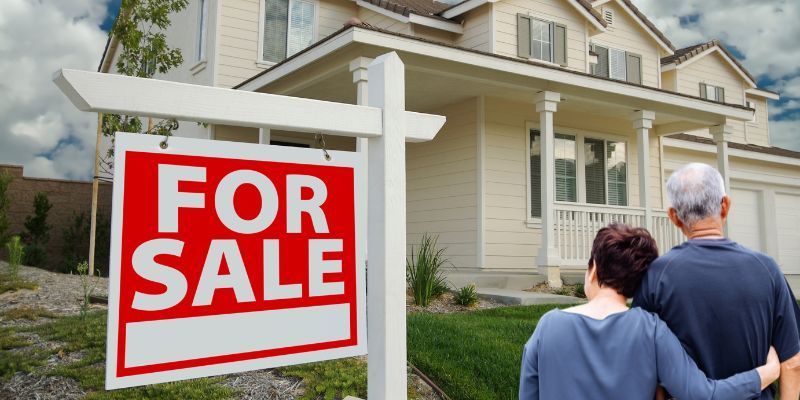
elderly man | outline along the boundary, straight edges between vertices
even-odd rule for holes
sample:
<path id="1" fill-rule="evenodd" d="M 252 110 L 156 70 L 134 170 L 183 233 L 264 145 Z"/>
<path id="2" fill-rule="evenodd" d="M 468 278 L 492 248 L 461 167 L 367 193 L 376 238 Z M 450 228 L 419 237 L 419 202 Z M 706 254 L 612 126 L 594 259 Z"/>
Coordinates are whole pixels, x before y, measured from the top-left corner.
<path id="1" fill-rule="evenodd" d="M 715 169 L 704 164 L 691 163 L 673 173 L 667 183 L 667 193 L 672 206 L 669 210 L 670 220 L 690 239 L 671 250 L 652 263 L 634 297 L 633 305 L 658 314 L 680 340 L 687 352 L 710 379 L 720 379 L 761 365 L 766 359 L 771 344 L 776 348 L 781 362 L 781 399 L 798 399 L 800 390 L 800 344 L 794 298 L 777 264 L 768 256 L 746 248 L 724 237 L 723 227 L 732 202 L 726 194 L 722 177 Z M 761 399 L 772 399 L 774 395 L 769 389 L 761 393 Z"/>

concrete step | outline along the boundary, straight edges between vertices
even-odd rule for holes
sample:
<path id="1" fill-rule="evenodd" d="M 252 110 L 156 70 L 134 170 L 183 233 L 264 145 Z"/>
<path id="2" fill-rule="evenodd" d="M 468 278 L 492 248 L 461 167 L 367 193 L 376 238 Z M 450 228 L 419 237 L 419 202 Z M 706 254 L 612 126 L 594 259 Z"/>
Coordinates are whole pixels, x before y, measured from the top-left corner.
<path id="1" fill-rule="evenodd" d="M 505 289 L 478 287 L 477 292 L 480 298 L 488 299 L 511 305 L 526 305 L 549 304 L 577 304 L 586 303 L 585 299 L 568 296 L 544 293 L 530 292 L 519 290 Z"/>

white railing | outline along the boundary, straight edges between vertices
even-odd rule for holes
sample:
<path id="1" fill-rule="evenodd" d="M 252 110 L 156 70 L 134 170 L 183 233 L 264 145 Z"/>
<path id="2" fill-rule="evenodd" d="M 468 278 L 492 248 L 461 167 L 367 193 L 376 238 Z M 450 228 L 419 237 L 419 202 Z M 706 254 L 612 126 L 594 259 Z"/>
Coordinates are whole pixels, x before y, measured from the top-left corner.
<path id="1" fill-rule="evenodd" d="M 613 222 L 624 223 L 628 225 L 641 227 L 645 226 L 645 213 L 643 208 L 634 207 L 565 203 L 558 202 L 554 204 L 555 218 L 555 242 L 564 266 L 584 266 L 588 261 L 593 241 L 598 230 Z M 669 220 L 665 212 L 654 211 L 651 227 L 651 234 L 655 238 L 661 253 L 665 252 L 684 241 L 685 237 Z"/>
<path id="2" fill-rule="evenodd" d="M 687 240 L 686 236 L 670 221 L 665 211 L 653 211 L 653 222 L 651 226 L 651 234 L 656 240 L 659 250 L 661 254 L 665 253 L 671 249 Z"/>

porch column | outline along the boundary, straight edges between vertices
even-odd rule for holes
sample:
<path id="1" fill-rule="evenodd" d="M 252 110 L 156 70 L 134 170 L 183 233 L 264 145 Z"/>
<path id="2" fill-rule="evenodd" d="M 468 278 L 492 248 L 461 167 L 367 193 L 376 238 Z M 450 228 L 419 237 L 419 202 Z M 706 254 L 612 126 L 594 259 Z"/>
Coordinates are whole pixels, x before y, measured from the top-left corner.
<path id="1" fill-rule="evenodd" d="M 547 91 L 542 91 L 535 96 L 536 110 L 539 114 L 541 141 L 541 220 L 541 241 L 538 262 L 539 272 L 546 276 L 548 284 L 552 287 L 558 288 L 562 286 L 560 271 L 561 260 L 558 248 L 556 247 L 554 231 L 555 225 L 554 203 L 555 199 L 555 173 L 553 113 L 557 111 L 557 105 L 560 101 L 560 93 Z"/>
<path id="2" fill-rule="evenodd" d="M 639 181 L 639 206 L 644 209 L 644 226 L 649 232 L 652 228 L 652 219 L 653 219 L 651 202 L 648 195 L 648 190 L 650 187 L 650 175 L 649 132 L 652 127 L 652 123 L 655 118 L 655 112 L 644 110 L 638 110 L 633 113 L 631 117 L 636 134 L 637 142 L 637 157 Z"/>
<path id="3" fill-rule="evenodd" d="M 710 127 L 709 131 L 717 148 L 717 168 L 723 179 L 726 194 L 730 196 L 730 175 L 728 149 L 728 143 L 734 128 L 726 123 Z M 724 225 L 724 229 L 726 236 L 728 233 L 728 224 L 726 220 Z"/>
<path id="4" fill-rule="evenodd" d="M 349 69 L 353 76 L 353 83 L 356 84 L 357 105 L 367 105 L 368 99 L 368 79 L 367 68 L 372 61 L 372 58 L 363 57 L 359 57 L 352 60 L 349 65 Z M 367 138 L 356 138 L 356 148 L 357 152 L 362 152 L 366 154 Z"/>

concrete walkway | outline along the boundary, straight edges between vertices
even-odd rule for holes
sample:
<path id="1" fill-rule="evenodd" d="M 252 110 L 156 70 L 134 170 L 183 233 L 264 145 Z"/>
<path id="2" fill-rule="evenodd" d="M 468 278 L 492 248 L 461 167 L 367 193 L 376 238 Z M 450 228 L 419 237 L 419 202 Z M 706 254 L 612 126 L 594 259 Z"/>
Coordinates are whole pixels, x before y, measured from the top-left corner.
<path id="1" fill-rule="evenodd" d="M 527 305 L 550 304 L 578 304 L 583 303 L 587 300 L 574 297 L 568 296 L 545 293 L 531 292 L 519 290 L 494 288 L 478 288 L 477 291 L 479 297 L 492 300 L 506 304 L 513 305 Z"/>

